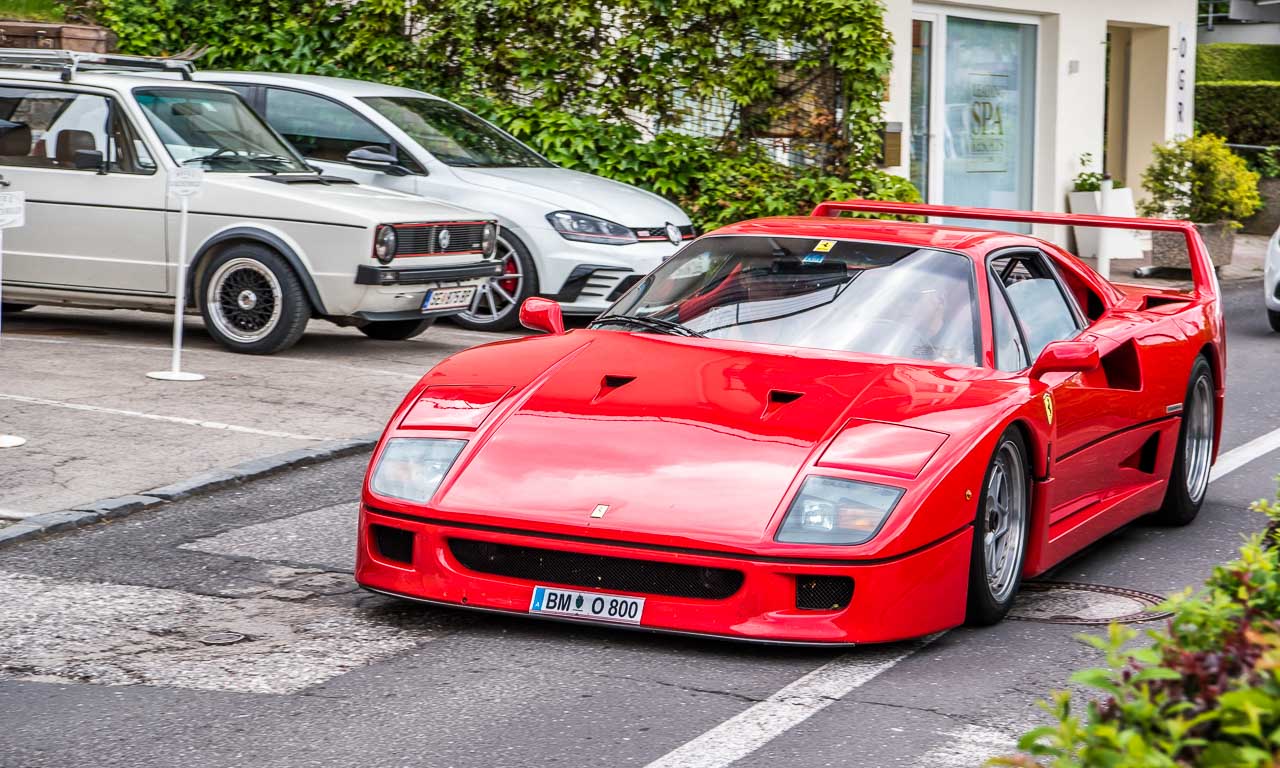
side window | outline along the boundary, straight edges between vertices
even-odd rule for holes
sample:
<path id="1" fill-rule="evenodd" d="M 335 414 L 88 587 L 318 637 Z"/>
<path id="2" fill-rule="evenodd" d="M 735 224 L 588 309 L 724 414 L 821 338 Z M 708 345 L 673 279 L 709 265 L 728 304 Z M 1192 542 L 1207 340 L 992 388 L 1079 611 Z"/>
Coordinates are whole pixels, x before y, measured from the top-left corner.
<path id="1" fill-rule="evenodd" d="M 995 350 L 995 364 L 997 369 L 1003 371 L 1021 371 L 1029 365 L 1021 334 L 1007 301 L 998 277 L 993 273 L 990 281 L 989 288 Z"/>
<path id="2" fill-rule="evenodd" d="M 382 131 L 366 119 L 347 107 L 326 98 L 284 89 L 266 88 L 266 112 L 268 122 L 307 158 L 335 162 L 346 162 L 347 153 L 360 147 L 377 146 L 396 155 L 400 162 L 415 171 L 421 171 L 416 163 L 397 150 L 395 143 Z"/>
<path id="3" fill-rule="evenodd" d="M 110 172 L 146 175 L 155 171 L 155 165 L 118 105 L 114 105 L 104 96 L 64 91 L 19 87 L 0 87 L 0 164 L 22 167 L 74 169 L 77 153 L 97 151 L 108 155 Z M 107 124 L 109 114 L 111 118 L 110 142 L 108 138 Z"/>
<path id="4" fill-rule="evenodd" d="M 1060 285 L 1049 268 L 1036 253 L 1016 253 L 992 259 L 991 267 L 996 277 L 1003 286 L 1013 313 L 1022 330 L 1026 345 L 1025 353 L 1028 359 L 1035 359 L 1047 344 L 1053 341 L 1072 338 L 1080 332 L 1076 314 Z"/>

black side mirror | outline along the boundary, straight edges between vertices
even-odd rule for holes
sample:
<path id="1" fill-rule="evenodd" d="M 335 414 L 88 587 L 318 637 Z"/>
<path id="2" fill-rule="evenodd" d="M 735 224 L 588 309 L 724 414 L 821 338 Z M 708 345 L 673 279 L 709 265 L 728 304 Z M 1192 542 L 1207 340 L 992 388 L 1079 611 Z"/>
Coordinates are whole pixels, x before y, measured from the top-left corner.
<path id="1" fill-rule="evenodd" d="M 73 168 L 80 170 L 96 170 L 101 172 L 105 172 L 103 151 L 97 150 L 85 150 L 76 150 L 73 157 Z"/>
<path id="2" fill-rule="evenodd" d="M 346 155 L 346 161 L 355 166 L 367 170 L 382 171 L 392 175 L 399 176 L 409 175 L 410 171 L 398 163 L 396 157 L 380 146 L 373 145 L 356 148 Z"/>

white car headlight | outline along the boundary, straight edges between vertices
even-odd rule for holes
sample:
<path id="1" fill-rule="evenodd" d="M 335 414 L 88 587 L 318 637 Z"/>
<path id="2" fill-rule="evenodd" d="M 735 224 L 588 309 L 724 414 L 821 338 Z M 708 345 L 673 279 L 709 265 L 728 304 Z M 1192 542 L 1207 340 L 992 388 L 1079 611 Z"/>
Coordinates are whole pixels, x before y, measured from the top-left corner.
<path id="1" fill-rule="evenodd" d="M 386 445 L 370 480 L 370 489 L 381 495 L 411 501 L 425 503 L 429 500 L 465 445 L 466 440 L 414 438 L 392 438 Z"/>
<path id="2" fill-rule="evenodd" d="M 497 225 L 493 223 L 485 223 L 482 233 L 482 249 L 484 258 L 491 258 L 495 255 L 496 251 Z"/>
<path id="3" fill-rule="evenodd" d="M 857 481 L 818 476 L 809 476 L 792 502 L 776 536 L 778 542 L 843 545 L 861 544 L 869 540 L 877 533 L 904 493 L 905 489 Z"/>
<path id="4" fill-rule="evenodd" d="M 389 264 L 396 256 L 397 238 L 394 228 L 386 225 L 380 225 L 375 232 L 374 247 L 374 256 L 381 264 Z"/>
<path id="5" fill-rule="evenodd" d="M 576 241 L 601 244 L 621 245 L 639 242 L 637 236 L 630 228 L 595 216 L 569 211 L 558 211 L 547 215 L 547 219 L 553 228 L 565 239 Z"/>

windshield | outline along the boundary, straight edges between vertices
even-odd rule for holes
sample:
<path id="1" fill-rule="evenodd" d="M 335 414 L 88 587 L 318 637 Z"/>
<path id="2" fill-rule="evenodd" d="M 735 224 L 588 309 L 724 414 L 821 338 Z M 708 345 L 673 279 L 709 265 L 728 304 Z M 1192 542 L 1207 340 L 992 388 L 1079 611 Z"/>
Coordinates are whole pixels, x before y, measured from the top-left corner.
<path id="1" fill-rule="evenodd" d="M 153 88 L 135 90 L 135 98 L 173 160 L 181 165 L 197 165 L 214 172 L 313 172 L 234 92 L 206 90 Z"/>
<path id="2" fill-rule="evenodd" d="M 440 161 L 450 166 L 491 168 L 514 167 L 554 167 L 550 163 L 517 140 L 476 116 L 448 102 L 436 99 L 411 97 L 369 97 L 362 100 L 389 120 Z"/>
<path id="3" fill-rule="evenodd" d="M 956 253 L 877 243 L 757 236 L 725 236 L 697 240 L 645 278 L 596 321 L 596 326 L 885 355 L 973 366 L 979 358 L 972 260 Z"/>

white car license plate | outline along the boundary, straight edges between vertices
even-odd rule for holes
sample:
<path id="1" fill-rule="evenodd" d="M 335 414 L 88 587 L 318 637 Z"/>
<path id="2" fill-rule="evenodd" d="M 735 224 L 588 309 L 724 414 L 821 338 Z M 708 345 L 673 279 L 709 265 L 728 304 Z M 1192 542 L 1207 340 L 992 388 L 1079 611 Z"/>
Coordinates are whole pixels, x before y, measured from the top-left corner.
<path id="1" fill-rule="evenodd" d="M 475 286 L 460 288 L 434 289 L 427 291 L 422 304 L 422 310 L 429 311 L 456 308 L 469 308 L 476 292 Z"/>
<path id="2" fill-rule="evenodd" d="M 586 618 L 632 624 L 640 624 L 646 599 L 625 596 L 570 590 L 536 585 L 529 609 L 529 613 Z"/>

